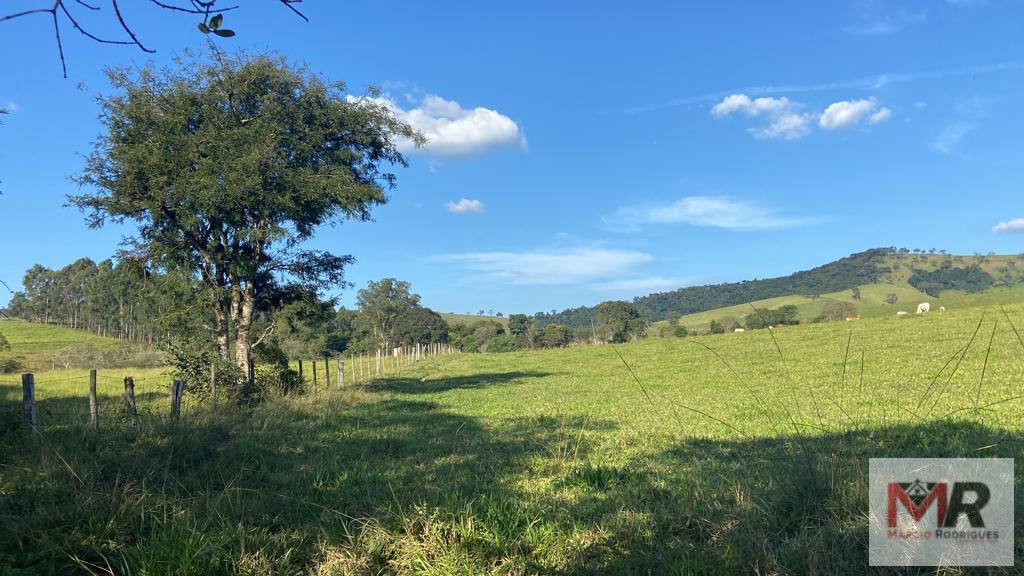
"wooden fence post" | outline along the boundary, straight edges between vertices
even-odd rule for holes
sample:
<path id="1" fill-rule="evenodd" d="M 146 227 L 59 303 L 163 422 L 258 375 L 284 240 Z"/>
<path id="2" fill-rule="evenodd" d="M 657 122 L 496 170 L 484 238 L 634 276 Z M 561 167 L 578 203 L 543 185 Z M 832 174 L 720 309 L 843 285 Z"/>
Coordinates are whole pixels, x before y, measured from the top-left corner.
<path id="1" fill-rule="evenodd" d="M 317 366 L 316 360 L 314 357 L 311 361 L 312 367 L 312 381 L 314 391 L 317 387 L 318 383 Z"/>
<path id="2" fill-rule="evenodd" d="M 137 410 L 134 389 L 134 381 L 132 377 L 128 376 L 124 378 L 124 393 L 123 397 L 125 407 L 132 425 L 136 426 Z"/>
<path id="3" fill-rule="evenodd" d="M 90 410 L 90 428 L 95 431 L 98 430 L 98 411 L 97 388 L 97 371 L 93 368 L 89 373 L 89 389 L 88 393 Z"/>
<path id="4" fill-rule="evenodd" d="M 303 360 L 300 358 L 298 361 L 298 372 L 300 380 L 304 383 L 303 368 Z"/>
<path id="5" fill-rule="evenodd" d="M 210 374 L 211 407 L 211 412 L 215 412 L 216 410 L 217 393 L 216 378 L 216 360 L 211 361 Z M 127 384 L 130 379 L 132 382 L 132 403 L 133 419 L 134 417 L 134 382 L 129 376 L 126 380 L 126 395 L 127 393 Z"/>
<path id="6" fill-rule="evenodd" d="M 325 389 L 329 389 L 331 385 L 330 372 L 329 363 L 329 359 L 325 357 L 324 361 L 325 383 Z"/>
<path id="7" fill-rule="evenodd" d="M 34 375 L 31 373 L 26 373 L 22 375 L 23 399 L 23 408 L 24 418 L 29 433 L 38 433 L 37 420 L 37 414 L 35 402 L 35 390 Z"/>
<path id="8" fill-rule="evenodd" d="M 171 395 L 171 418 L 176 421 L 179 419 L 181 403 L 184 389 L 184 382 L 179 380 L 175 380 L 172 382 Z"/>
<path id="9" fill-rule="evenodd" d="M 381 376 L 382 368 L 382 364 L 381 351 L 378 347 L 376 355 L 376 376 L 379 377 Z"/>
<path id="10" fill-rule="evenodd" d="M 345 368 L 343 359 L 340 358 L 337 360 L 338 364 L 338 383 L 339 389 L 344 388 L 345 382 Z"/>

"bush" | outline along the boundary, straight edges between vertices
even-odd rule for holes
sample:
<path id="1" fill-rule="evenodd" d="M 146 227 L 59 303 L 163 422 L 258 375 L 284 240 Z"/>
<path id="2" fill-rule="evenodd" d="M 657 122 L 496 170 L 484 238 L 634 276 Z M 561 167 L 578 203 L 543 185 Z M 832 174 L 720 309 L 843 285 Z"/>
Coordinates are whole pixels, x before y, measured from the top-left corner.
<path id="1" fill-rule="evenodd" d="M 22 358 L 7 356 L 5 357 L 0 357 L 0 373 L 5 374 L 21 372 L 25 371 L 25 364 Z"/>
<path id="2" fill-rule="evenodd" d="M 681 325 L 676 325 L 674 331 L 674 337 L 685 337 L 689 335 L 689 331 L 686 327 Z"/>
<path id="3" fill-rule="evenodd" d="M 9 343 L 5 336 L 0 332 L 0 352 L 10 351 L 11 348 Z"/>
<path id="4" fill-rule="evenodd" d="M 845 302 L 829 302 L 822 309 L 821 319 L 825 321 L 840 321 L 844 320 L 848 317 L 857 315 L 857 309 L 851 303 Z"/>
<path id="5" fill-rule="evenodd" d="M 509 334 L 502 334 L 489 339 L 480 349 L 484 352 L 493 352 L 497 353 L 504 352 L 509 352 L 521 349 L 521 342 L 516 337 Z"/>
<path id="6" fill-rule="evenodd" d="M 709 330 L 711 334 L 721 334 L 726 331 L 724 326 L 717 320 L 712 320 L 710 324 Z"/>
<path id="7" fill-rule="evenodd" d="M 246 402 L 257 403 L 289 395 L 300 394 L 305 392 L 303 379 L 299 376 L 298 372 L 289 368 L 284 368 L 274 365 L 259 365 L 254 370 L 254 380 L 253 385 L 246 395 Z"/>
<path id="8" fill-rule="evenodd" d="M 241 399 L 243 392 L 243 373 L 232 361 L 222 358 L 205 343 L 197 339 L 178 339 L 165 342 L 164 348 L 170 358 L 174 377 L 185 382 L 185 391 L 201 398 L 208 398 L 210 394 L 211 368 L 213 369 L 219 398 L 227 397 L 236 400 Z"/>

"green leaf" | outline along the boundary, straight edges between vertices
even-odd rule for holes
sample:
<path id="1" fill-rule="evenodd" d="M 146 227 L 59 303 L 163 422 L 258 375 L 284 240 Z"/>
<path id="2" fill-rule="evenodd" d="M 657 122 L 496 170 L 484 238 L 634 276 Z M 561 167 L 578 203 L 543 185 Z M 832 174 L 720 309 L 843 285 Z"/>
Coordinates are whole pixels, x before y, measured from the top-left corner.
<path id="1" fill-rule="evenodd" d="M 209 23 L 209 27 L 213 30 L 217 30 L 222 23 L 223 19 L 223 15 L 217 14 L 210 19 Z"/>
<path id="2" fill-rule="evenodd" d="M 214 30 L 214 33 L 222 37 L 231 37 L 235 36 L 235 31 L 228 29 L 218 30 Z"/>
<path id="3" fill-rule="evenodd" d="M 198 28 L 202 33 L 207 34 L 211 32 L 210 28 L 205 25 L 205 24 L 201 22 L 198 24 Z"/>

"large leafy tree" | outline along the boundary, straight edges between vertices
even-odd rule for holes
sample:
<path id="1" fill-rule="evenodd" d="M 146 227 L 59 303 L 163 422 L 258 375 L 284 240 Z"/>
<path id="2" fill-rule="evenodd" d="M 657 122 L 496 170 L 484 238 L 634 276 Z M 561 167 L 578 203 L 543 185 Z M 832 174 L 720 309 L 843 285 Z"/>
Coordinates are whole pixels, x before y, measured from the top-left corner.
<path id="1" fill-rule="evenodd" d="M 388 168 L 406 163 L 396 144 L 401 137 L 422 144 L 422 137 L 372 98 L 351 98 L 343 84 L 327 82 L 277 56 L 226 56 L 213 50 L 209 55 L 188 55 L 171 70 L 115 68 L 106 72 L 117 93 L 101 99 L 101 120 L 105 128 L 77 181 L 87 190 L 69 200 L 85 212 L 92 227 L 102 226 L 107 221 L 135 223 L 137 230 L 124 257 L 191 274 L 208 288 L 218 351 L 223 358 L 232 354 L 242 373 L 248 373 L 254 315 L 260 303 L 284 289 L 316 290 L 343 282 L 343 269 L 353 258 L 302 248 L 320 226 L 346 219 L 368 220 L 373 206 L 387 202 L 386 190 L 397 181 Z M 233 350 L 229 350 L 231 329 L 234 333 Z"/>
<path id="2" fill-rule="evenodd" d="M 596 315 L 597 331 L 604 341 L 618 343 L 625 342 L 633 338 L 642 337 L 646 331 L 646 323 L 641 314 L 636 307 L 626 301 L 607 301 L 598 305 Z"/>
<path id="3" fill-rule="evenodd" d="M 410 283 L 392 278 L 385 278 L 379 281 L 369 281 L 366 287 L 357 293 L 357 304 L 360 310 L 358 323 L 363 330 L 372 334 L 379 347 L 389 351 L 397 340 L 397 329 L 399 319 L 413 309 L 419 306 L 420 297 L 412 292 Z"/>

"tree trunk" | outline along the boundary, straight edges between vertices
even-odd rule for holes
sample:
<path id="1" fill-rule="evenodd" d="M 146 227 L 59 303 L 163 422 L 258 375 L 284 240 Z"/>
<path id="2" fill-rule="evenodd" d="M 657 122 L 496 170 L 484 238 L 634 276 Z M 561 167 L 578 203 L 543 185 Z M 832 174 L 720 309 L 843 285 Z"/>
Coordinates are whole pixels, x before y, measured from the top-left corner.
<path id="1" fill-rule="evenodd" d="M 235 344 L 235 363 L 243 373 L 243 378 L 246 382 L 250 373 L 251 339 L 251 327 L 255 306 L 255 294 L 251 284 L 247 284 L 244 288 L 236 286 L 232 288 L 231 297 L 231 311 L 236 333 Z"/>

